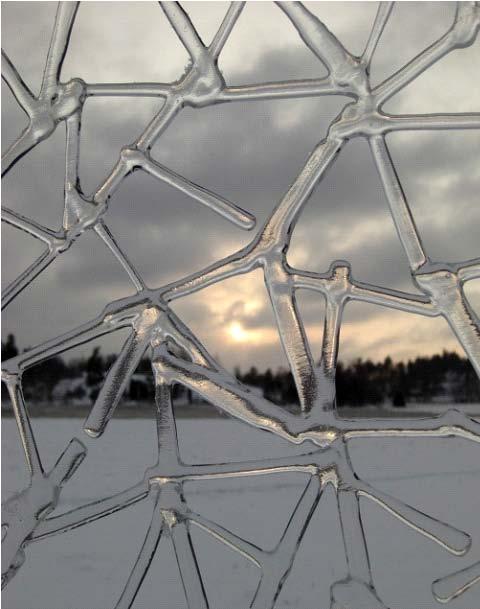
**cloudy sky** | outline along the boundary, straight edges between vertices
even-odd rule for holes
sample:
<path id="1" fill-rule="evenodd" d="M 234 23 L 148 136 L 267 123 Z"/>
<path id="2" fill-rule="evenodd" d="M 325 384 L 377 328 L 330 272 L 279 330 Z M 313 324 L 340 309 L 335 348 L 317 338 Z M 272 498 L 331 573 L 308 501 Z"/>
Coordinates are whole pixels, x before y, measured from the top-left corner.
<path id="1" fill-rule="evenodd" d="M 245 102 L 183 110 L 153 147 L 152 156 L 167 167 L 251 211 L 260 225 L 301 170 L 305 160 L 347 100 L 338 96 L 313 99 Z M 349 259 L 356 279 L 415 292 L 406 260 L 387 209 L 385 198 L 366 141 L 351 140 L 312 196 L 294 232 L 288 261 L 301 268 L 324 272 L 334 259 Z M 189 198 L 140 171 L 128 177 L 112 200 L 105 220 L 149 286 L 157 286 L 195 271 L 247 244 L 252 237 Z M 387 139 L 429 256 L 436 260 L 456 261 L 479 256 L 480 188 L 479 135 L 474 131 L 395 133 Z M 188 57 L 155 2 L 87 2 L 80 6 L 61 80 L 78 76 L 88 82 L 175 81 L 184 71 Z M 14 331 L 22 348 L 55 336 L 97 315 L 108 301 L 133 293 L 127 277 L 94 233 L 84 235 L 7 308 L 3 316 L 3 335 Z M 227 367 L 256 365 L 262 369 L 285 364 L 262 276 L 259 272 L 229 280 L 173 304 L 173 308 Z M 248 2 L 218 62 L 229 85 L 324 75 L 324 68 L 302 43 L 288 19 L 272 2 Z M 341 337 L 340 358 L 402 359 L 458 347 L 445 322 L 353 302 L 347 306 Z M 120 147 L 133 141 L 162 104 L 161 100 L 125 98 L 88 99 L 83 112 L 80 175 L 83 191 L 90 194 L 102 181 L 118 158 Z M 3 204 L 53 228 L 61 227 L 65 128 L 61 124 L 54 134 L 22 159 L 3 180 Z M 480 104 L 480 43 L 452 53 L 387 103 L 386 109 L 397 113 L 478 111 Z M 397 4 L 371 67 L 374 83 L 379 82 L 441 35 L 453 20 L 453 3 L 406 3 Z M 54 2 L 3 2 L 2 7 L 2 46 L 34 92 L 38 92 L 55 10 Z M 361 54 L 376 12 L 376 2 L 306 2 L 308 8 L 317 14 L 352 53 Z M 41 243 L 8 226 L 3 229 L 3 286 L 19 274 L 41 251 Z M 210 41 L 229 4 L 224 2 L 184 2 L 184 6 L 206 44 Z M 314 355 L 318 356 L 323 324 L 322 296 L 299 292 L 299 301 Z M 26 119 L 2 81 L 2 149 L 12 142 L 26 125 Z M 466 292 L 475 308 L 480 304 L 480 286 L 470 282 Z M 102 343 L 103 352 L 113 351 L 120 343 L 114 337 Z"/>

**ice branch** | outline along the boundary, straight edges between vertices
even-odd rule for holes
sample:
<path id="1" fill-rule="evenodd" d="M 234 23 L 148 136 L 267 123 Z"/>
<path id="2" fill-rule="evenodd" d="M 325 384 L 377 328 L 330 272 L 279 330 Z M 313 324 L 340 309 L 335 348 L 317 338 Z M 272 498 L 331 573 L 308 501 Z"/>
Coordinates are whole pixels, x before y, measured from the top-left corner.
<path id="1" fill-rule="evenodd" d="M 179 2 L 164 1 L 159 3 L 169 21 L 180 40 L 194 61 L 200 58 L 205 53 L 206 49 L 190 19 L 186 12 L 184 11 Z"/>
<path id="2" fill-rule="evenodd" d="M 99 221 L 95 226 L 94 230 L 104 242 L 115 257 L 120 263 L 127 273 L 138 292 L 139 292 L 147 288 L 142 277 L 121 249 L 116 242 L 114 237 L 106 225 L 103 221 Z"/>
<path id="3" fill-rule="evenodd" d="M 25 112 L 30 117 L 34 111 L 36 103 L 35 97 L 30 90 L 21 77 L 13 64 L 2 48 L 2 63 L 1 65 L 2 77 L 10 89 L 18 103 Z"/>
<path id="4" fill-rule="evenodd" d="M 255 224 L 255 218 L 248 212 L 242 209 L 233 203 L 190 181 L 169 169 L 163 166 L 147 156 L 143 162 L 142 167 L 145 171 L 159 180 L 166 183 L 196 200 L 236 225 L 244 229 L 251 229 Z"/>
<path id="5" fill-rule="evenodd" d="M 103 517 L 128 507 L 141 500 L 147 496 L 149 489 L 143 480 L 141 483 L 114 495 L 110 497 L 104 498 L 74 509 L 59 515 L 48 518 L 41 522 L 37 527 L 31 537 L 33 541 L 49 536 L 62 533 L 90 523 Z"/>
<path id="6" fill-rule="evenodd" d="M 468 567 L 437 580 L 432 585 L 432 590 L 434 595 L 439 602 L 445 603 L 449 602 L 480 583 L 480 561 L 473 564 Z"/>
<path id="7" fill-rule="evenodd" d="M 48 249 L 43 253 L 20 275 L 11 283 L 8 285 L 2 293 L 2 310 L 35 279 L 56 257 L 58 253 L 56 250 Z"/>
<path id="8" fill-rule="evenodd" d="M 33 127 L 30 124 L 19 137 L 19 138 L 12 143 L 2 156 L 2 176 L 4 176 L 15 164 L 18 161 L 34 147 L 39 141 L 35 134 Z"/>
<path id="9" fill-rule="evenodd" d="M 16 374 L 5 379 L 13 409 L 29 472 L 31 476 L 41 476 L 44 472 L 37 445 L 32 429 L 28 412 L 25 402 L 20 380 Z"/>
<path id="10" fill-rule="evenodd" d="M 417 532 L 441 545 L 451 553 L 459 556 L 465 554 L 471 546 L 471 539 L 469 535 L 455 528 L 421 512 L 410 506 L 398 500 L 371 487 L 363 482 L 357 482 L 356 487 L 360 495 L 365 497 L 375 502 L 399 520 Z"/>
<path id="11" fill-rule="evenodd" d="M 214 38 L 209 46 L 209 52 L 215 60 L 221 52 L 245 5 L 245 2 L 241 1 L 235 1 L 230 3 L 230 6 Z"/>
<path id="12" fill-rule="evenodd" d="M 86 85 L 86 95 L 94 97 L 167 97 L 171 94 L 172 88 L 170 84 L 154 83 L 144 83 L 134 82 L 132 83 L 90 83 Z"/>
<path id="13" fill-rule="evenodd" d="M 154 503 L 151 521 L 148 528 L 141 548 L 123 591 L 116 605 L 115 609 L 130 609 L 134 602 L 136 596 L 151 564 L 163 531 L 165 527 L 163 515 L 159 508 L 160 500 L 160 490 L 156 489 L 152 492 L 154 495 Z"/>
<path id="14" fill-rule="evenodd" d="M 301 2 L 288 2 L 277 3 L 294 25 L 303 41 L 312 52 L 322 61 L 336 81 L 342 84 L 348 85 L 348 81 L 357 68 L 356 62 L 352 55 L 346 50 L 340 42 L 328 29 L 321 21 L 304 7 Z"/>
<path id="15" fill-rule="evenodd" d="M 312 408 L 317 397 L 317 381 L 314 371 L 314 365 L 304 328 L 297 309 L 294 292 L 286 272 L 281 268 L 281 264 L 277 263 L 274 268 L 267 267 L 265 271 L 266 283 L 279 332 L 280 338 L 295 381 L 302 410 L 308 413 Z"/>
<path id="16" fill-rule="evenodd" d="M 57 233 L 22 215 L 2 205 L 1 214 L 3 221 L 25 232 L 50 245 L 60 236 Z"/>
<path id="17" fill-rule="evenodd" d="M 374 23 L 361 59 L 369 69 L 371 62 L 375 51 L 389 19 L 395 2 L 380 2 L 377 11 Z"/>
<path id="18" fill-rule="evenodd" d="M 348 92 L 346 92 L 333 82 L 329 77 L 321 79 L 276 82 L 248 85 L 234 86 L 226 87 L 219 95 L 219 101 L 241 101 L 263 99 L 272 99 L 309 97 L 327 95 L 348 95 Z"/>
<path id="19" fill-rule="evenodd" d="M 475 2 L 458 2 L 454 23 L 447 33 L 375 88 L 373 92 L 379 105 L 384 103 L 397 92 L 405 87 L 432 65 L 444 56 L 455 49 L 467 47 L 474 42 L 480 23 L 480 12 Z"/>
<path id="20" fill-rule="evenodd" d="M 55 19 L 54 27 L 51 39 L 40 92 L 40 98 L 48 98 L 56 93 L 57 87 L 62 66 L 67 50 L 70 37 L 75 17 L 79 6 L 79 2 L 67 1 L 69 2 L 59 2 Z"/>
<path id="21" fill-rule="evenodd" d="M 409 207 L 395 168 L 385 141 L 382 136 L 376 136 L 369 139 L 370 146 L 385 192 L 389 206 L 398 234 L 408 258 L 411 268 L 415 271 L 426 262 L 426 256 L 422 245 Z"/>
<path id="22" fill-rule="evenodd" d="M 480 129 L 480 113 L 459 113 L 455 114 L 450 114 L 407 115 L 403 116 L 397 115 L 388 117 L 385 132 L 392 131 L 421 130 L 451 130 Z"/>

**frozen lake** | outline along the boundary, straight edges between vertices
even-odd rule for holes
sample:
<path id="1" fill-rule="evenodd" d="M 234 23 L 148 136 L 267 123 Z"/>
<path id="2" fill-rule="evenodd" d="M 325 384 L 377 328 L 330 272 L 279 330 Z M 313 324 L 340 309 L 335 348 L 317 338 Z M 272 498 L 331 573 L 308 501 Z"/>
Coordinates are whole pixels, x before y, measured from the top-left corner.
<path id="1" fill-rule="evenodd" d="M 430 589 L 433 580 L 480 560 L 480 469 L 479 446 L 460 439 L 362 439 L 350 441 L 351 453 L 357 473 L 376 487 L 440 519 L 468 532 L 472 537 L 472 547 L 465 557 L 456 557 L 424 537 L 418 535 L 372 503 L 363 499 L 362 512 L 375 583 L 379 595 L 391 609 L 437 609 L 442 606 L 433 599 Z M 26 562 L 3 593 L 3 609 L 107 609 L 115 605 L 141 545 L 151 514 L 152 504 L 148 499 L 84 527 L 28 546 Z M 141 479 L 145 469 L 156 461 L 154 422 L 147 419 L 113 419 L 103 437 L 94 441 L 82 432 L 83 419 L 32 419 L 46 468 L 50 468 L 73 435 L 88 446 L 88 456 L 63 491 L 58 511 L 65 511 L 122 490 Z M 274 547 L 306 483 L 305 475 L 289 473 L 256 478 L 185 484 L 186 497 L 191 508 L 263 547 Z M 333 492 L 329 489 L 321 498 L 276 606 L 285 609 L 329 609 L 330 585 L 347 574 Z M 287 455 L 305 451 L 305 447 L 294 447 L 269 434 L 229 419 L 181 419 L 177 420 L 182 459 L 189 463 L 234 461 Z M 192 536 L 212 609 L 247 609 L 260 575 L 251 563 L 199 529 L 192 527 Z M 186 604 L 170 541 L 163 538 L 134 606 L 138 609 L 184 609 Z M 28 484 L 14 419 L 6 418 L 2 425 L 2 481 L 4 498 Z M 480 586 L 475 587 L 448 605 L 449 609 L 480 609 Z"/>

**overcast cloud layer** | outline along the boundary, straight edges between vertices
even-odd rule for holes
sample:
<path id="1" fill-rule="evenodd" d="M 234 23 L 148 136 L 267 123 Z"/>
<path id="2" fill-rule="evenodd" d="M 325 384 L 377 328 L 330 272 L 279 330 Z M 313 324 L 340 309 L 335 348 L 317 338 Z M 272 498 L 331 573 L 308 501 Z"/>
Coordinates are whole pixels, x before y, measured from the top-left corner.
<path id="1" fill-rule="evenodd" d="M 159 162 L 251 211 L 261 223 L 288 188 L 346 100 L 340 97 L 239 103 L 183 111 L 154 146 L 152 154 Z M 325 271 L 334 259 L 350 260 L 355 278 L 394 288 L 415 291 L 367 144 L 362 140 L 351 140 L 312 196 L 295 230 L 288 261 L 301 268 Z M 129 176 L 112 200 L 105 221 L 151 287 L 189 274 L 248 243 L 252 237 L 201 206 L 141 171 Z M 445 131 L 389 135 L 390 147 L 429 256 L 437 260 L 455 261 L 479 256 L 480 176 L 478 131 Z M 61 79 L 79 76 L 88 82 L 173 81 L 183 73 L 188 58 L 156 3 L 91 3 L 81 4 Z M 83 236 L 68 252 L 60 257 L 4 312 L 3 333 L 15 332 L 22 347 L 39 343 L 97 315 L 108 301 L 133 293 L 127 277 L 94 233 Z M 227 281 L 174 304 L 174 308 L 225 365 L 276 367 L 285 363 L 260 273 Z M 222 54 L 220 64 L 229 85 L 324 75 L 323 65 L 305 48 L 286 16 L 272 3 L 249 2 Z M 355 303 L 346 308 L 340 358 L 365 357 L 402 359 L 458 347 L 445 322 Z M 86 101 L 82 123 L 81 180 L 84 192 L 91 193 L 115 164 L 121 146 L 131 143 L 162 104 L 159 100 L 108 98 Z M 64 149 L 64 125 L 11 169 L 2 186 L 4 204 L 53 228 L 61 226 Z M 397 113 L 478 111 L 480 106 L 479 41 L 470 48 L 452 53 L 390 101 L 386 109 Z M 450 3 L 408 3 L 397 5 L 373 63 L 374 80 L 381 80 L 442 34 L 452 21 L 455 6 Z M 32 90 L 38 90 L 55 10 L 54 2 L 9 2 L 3 4 L 2 45 Z M 360 55 L 375 14 L 376 3 L 306 3 L 352 51 Z M 3 282 L 12 281 L 41 251 L 40 243 L 8 226 L 3 231 Z M 211 39 L 229 4 L 221 2 L 183 3 L 206 43 Z M 298 295 L 314 354 L 318 355 L 323 323 L 323 304 L 317 295 Z M 3 150 L 25 126 L 25 119 L 3 82 L 2 142 Z M 475 307 L 480 303 L 480 286 L 471 284 L 466 291 Z M 243 329 L 245 340 L 235 340 L 231 333 L 232 323 Z M 111 351 L 117 342 L 105 341 L 103 351 Z"/>

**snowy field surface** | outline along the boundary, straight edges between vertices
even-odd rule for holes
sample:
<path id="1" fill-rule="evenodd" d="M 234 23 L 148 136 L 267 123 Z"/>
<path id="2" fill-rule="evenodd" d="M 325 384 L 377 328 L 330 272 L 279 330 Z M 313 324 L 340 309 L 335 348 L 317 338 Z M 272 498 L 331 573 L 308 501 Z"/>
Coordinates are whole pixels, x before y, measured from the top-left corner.
<path id="1" fill-rule="evenodd" d="M 363 439 L 350 442 L 351 454 L 357 473 L 378 488 L 442 520 L 468 532 L 472 537 L 472 547 L 465 557 L 455 557 L 431 541 L 409 529 L 374 504 L 362 499 L 362 514 L 377 593 L 391 609 L 437 609 L 444 606 L 434 601 L 430 588 L 432 580 L 480 560 L 480 463 L 478 445 L 457 439 L 407 439 Z M 141 545 L 151 515 L 152 503 L 147 499 L 117 513 L 64 534 L 29 545 L 25 563 L 3 593 L 3 609 L 108 609 L 115 606 Z M 81 439 L 88 448 L 87 458 L 65 487 L 56 514 L 123 490 L 142 478 L 145 469 L 156 461 L 155 423 L 146 419 L 113 419 L 102 439 L 89 439 L 82 431 L 82 419 L 38 418 L 32 420 L 46 468 L 50 468 L 73 435 Z M 279 474 L 257 478 L 185 484 L 186 496 L 191 508 L 265 548 L 274 547 L 308 479 L 302 474 Z M 330 488 L 323 495 L 308 528 L 290 574 L 275 607 L 302 609 L 329 609 L 329 585 L 347 575 L 334 496 Z M 269 434 L 228 419 L 177 419 L 182 460 L 192 463 L 224 462 L 298 454 L 306 447 L 294 447 Z M 247 609 L 255 591 L 260 572 L 251 563 L 198 528 L 192 526 L 192 537 L 212 609 Z M 185 609 L 186 604 L 170 541 L 163 537 L 135 604 L 135 609 Z M 2 490 L 4 499 L 28 483 L 15 421 L 7 417 L 2 423 Z M 480 609 L 480 585 L 448 604 L 448 609 Z"/>

